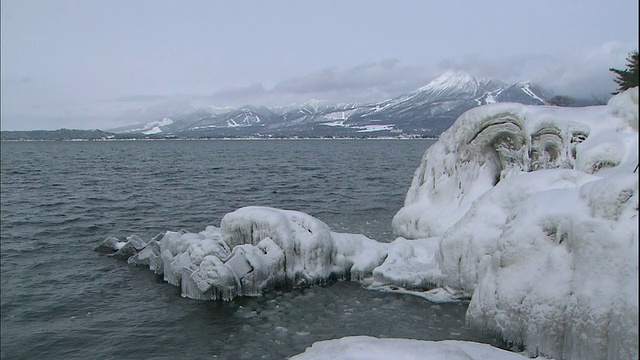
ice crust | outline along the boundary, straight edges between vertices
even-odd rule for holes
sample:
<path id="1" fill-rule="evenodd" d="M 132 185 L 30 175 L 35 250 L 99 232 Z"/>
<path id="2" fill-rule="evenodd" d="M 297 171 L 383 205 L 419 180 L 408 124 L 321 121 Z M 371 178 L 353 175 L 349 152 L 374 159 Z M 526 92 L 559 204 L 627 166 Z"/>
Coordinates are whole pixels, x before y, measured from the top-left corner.
<path id="1" fill-rule="evenodd" d="M 293 360 L 317 360 L 322 359 L 345 360 L 358 360 L 362 359 L 373 360 L 401 359 L 408 360 L 483 360 L 487 359 L 502 360 L 523 360 L 529 358 L 523 355 L 495 348 L 489 345 L 471 342 L 451 340 L 439 341 L 428 341 L 407 339 L 377 338 L 365 336 L 355 336 L 338 339 L 316 342 L 303 353 L 289 358 Z M 546 360 L 538 356 L 537 360 Z"/>
<path id="2" fill-rule="evenodd" d="M 416 172 L 402 208 L 391 222 L 399 237 L 391 243 L 380 243 L 363 235 L 332 232 L 324 222 L 302 212 L 264 207 L 244 207 L 224 216 L 219 227 L 210 226 L 200 233 L 166 231 L 146 243 L 135 235 L 123 240 L 109 236 L 95 251 L 116 253 L 133 264 L 147 266 L 170 283 L 181 287 L 182 296 L 197 299 L 232 299 L 237 296 L 254 296 L 277 287 L 310 285 L 334 278 L 364 281 L 370 288 L 416 295 L 438 303 L 471 298 L 466 320 L 471 324 L 500 334 L 507 340 L 524 344 L 530 356 L 542 355 L 560 359 L 638 359 L 638 174 L 633 172 L 638 163 L 638 88 L 634 88 L 612 98 L 608 105 L 583 108 L 565 108 L 502 103 L 483 106 L 468 111 L 427 150 Z M 344 339 L 313 348 L 299 358 L 318 358 L 321 349 L 376 347 L 385 341 L 366 339 Z M 427 347 L 457 355 L 456 350 L 431 344 Z M 331 349 L 327 354 L 342 354 Z"/>

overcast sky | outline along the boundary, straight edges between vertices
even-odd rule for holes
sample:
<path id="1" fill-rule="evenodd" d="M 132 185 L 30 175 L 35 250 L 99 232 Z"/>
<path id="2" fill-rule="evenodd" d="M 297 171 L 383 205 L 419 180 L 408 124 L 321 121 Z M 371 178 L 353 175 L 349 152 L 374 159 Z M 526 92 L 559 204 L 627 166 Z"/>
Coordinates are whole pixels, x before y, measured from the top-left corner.
<path id="1" fill-rule="evenodd" d="M 609 67 L 624 68 L 626 55 L 638 47 L 638 0 L 498 0 L 438 1 L 416 0 L 263 1 L 165 0 L 1 0 L 1 130 L 54 129 L 60 128 L 107 129 L 127 124 L 147 122 L 200 106 L 283 105 L 317 99 L 341 102 L 380 101 L 421 87 L 448 69 L 465 70 L 477 77 L 494 77 L 509 82 L 530 80 L 557 93 L 577 97 L 603 97 L 615 89 Z"/>

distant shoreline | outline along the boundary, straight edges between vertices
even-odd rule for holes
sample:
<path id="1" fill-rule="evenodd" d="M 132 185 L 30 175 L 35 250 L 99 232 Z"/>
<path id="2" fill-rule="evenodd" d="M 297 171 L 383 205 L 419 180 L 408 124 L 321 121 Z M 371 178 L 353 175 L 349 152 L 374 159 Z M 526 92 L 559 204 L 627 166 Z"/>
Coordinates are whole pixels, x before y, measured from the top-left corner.
<path id="1" fill-rule="evenodd" d="M 231 137 L 217 137 L 215 138 L 115 138 L 93 139 L 7 139 L 1 139 L 0 142 L 90 142 L 137 141 L 250 141 L 257 140 L 261 141 L 280 140 L 367 140 L 437 140 L 439 137 L 281 137 L 241 137 L 237 138 Z"/>

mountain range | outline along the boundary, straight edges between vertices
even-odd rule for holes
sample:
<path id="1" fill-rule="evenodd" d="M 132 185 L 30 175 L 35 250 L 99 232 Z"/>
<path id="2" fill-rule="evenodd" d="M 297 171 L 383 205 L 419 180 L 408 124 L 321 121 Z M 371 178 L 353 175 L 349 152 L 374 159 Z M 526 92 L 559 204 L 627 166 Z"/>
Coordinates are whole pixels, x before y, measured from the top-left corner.
<path id="1" fill-rule="evenodd" d="M 460 115 L 470 109 L 482 105 L 499 102 L 514 102 L 533 105 L 544 105 L 549 103 L 551 92 L 527 82 L 509 84 L 496 79 L 476 78 L 465 72 L 448 71 L 423 87 L 397 97 L 378 102 L 361 104 L 354 103 L 334 104 L 320 100 L 312 100 L 300 105 L 273 107 L 247 105 L 238 108 L 207 106 L 180 114 L 169 114 L 160 120 L 107 130 L 117 138 L 143 137 L 164 138 L 254 137 L 379 137 L 387 136 L 435 137 L 451 126 Z M 594 105 L 581 103 L 576 105 Z"/>
<path id="2" fill-rule="evenodd" d="M 301 105 L 270 108 L 259 106 L 243 106 L 239 108 L 225 108 L 207 107 L 143 124 L 109 130 L 115 133 L 142 133 L 147 135 L 189 137 L 218 137 L 273 136 L 277 137 L 306 136 L 320 137 L 327 136 L 397 136 L 401 134 L 423 136 L 436 136 L 445 130 L 464 112 L 474 107 L 495 102 L 516 102 L 525 104 L 542 105 L 547 103 L 549 92 L 525 82 L 510 84 L 494 79 L 478 79 L 465 72 L 448 71 L 423 87 L 395 98 L 369 104 L 334 104 L 324 101 L 312 100 Z"/>

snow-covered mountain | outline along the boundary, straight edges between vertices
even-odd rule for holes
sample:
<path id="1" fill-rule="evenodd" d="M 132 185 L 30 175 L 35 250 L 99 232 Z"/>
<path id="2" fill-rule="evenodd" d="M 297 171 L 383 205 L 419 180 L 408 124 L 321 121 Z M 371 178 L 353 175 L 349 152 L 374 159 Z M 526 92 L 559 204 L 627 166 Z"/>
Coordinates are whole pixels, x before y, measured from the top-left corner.
<path id="1" fill-rule="evenodd" d="M 334 104 L 320 100 L 311 100 L 303 104 L 269 108 L 258 106 L 245 106 L 236 109 L 207 107 L 197 109 L 191 112 L 171 117 L 172 123 L 165 121 L 155 122 L 123 129 L 114 129 L 114 132 L 141 132 L 147 134 L 205 137 L 266 135 L 281 136 L 343 136 L 404 134 L 427 135 L 438 135 L 451 126 L 460 115 L 470 109 L 485 104 L 500 102 L 515 102 L 530 105 L 544 105 L 549 96 L 546 91 L 527 82 L 508 84 L 496 79 L 478 79 L 465 72 L 448 71 L 425 86 L 395 98 L 368 104 Z"/>

